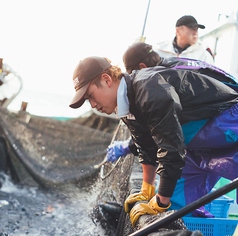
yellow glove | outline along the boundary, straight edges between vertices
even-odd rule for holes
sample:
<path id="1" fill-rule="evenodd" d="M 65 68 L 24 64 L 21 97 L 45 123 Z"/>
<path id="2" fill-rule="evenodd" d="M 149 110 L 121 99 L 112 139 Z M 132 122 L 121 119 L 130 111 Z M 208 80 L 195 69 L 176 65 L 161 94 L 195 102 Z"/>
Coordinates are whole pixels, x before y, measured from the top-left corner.
<path id="1" fill-rule="evenodd" d="M 136 205 L 131 209 L 130 214 L 130 218 L 133 228 L 140 216 L 147 214 L 152 215 L 156 215 L 165 211 L 172 205 L 170 204 L 165 207 L 160 207 L 157 202 L 157 197 L 155 196 L 147 203 L 141 203 Z"/>
<path id="2" fill-rule="evenodd" d="M 138 193 L 136 193 L 129 195 L 127 199 L 125 200 L 124 205 L 125 212 L 130 212 L 131 207 L 130 205 L 135 203 L 139 201 L 149 201 L 155 194 L 155 188 L 154 186 L 149 184 L 149 183 L 143 181 L 141 189 L 142 190 Z"/>

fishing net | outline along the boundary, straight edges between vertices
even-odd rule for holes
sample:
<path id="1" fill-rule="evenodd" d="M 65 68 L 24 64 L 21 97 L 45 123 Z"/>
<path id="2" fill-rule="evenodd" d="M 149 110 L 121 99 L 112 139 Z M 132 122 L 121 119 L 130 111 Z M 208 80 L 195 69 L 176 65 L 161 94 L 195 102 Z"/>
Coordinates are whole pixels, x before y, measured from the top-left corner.
<path id="1" fill-rule="evenodd" d="M 77 182 L 85 178 L 92 176 L 98 172 L 94 165 L 100 163 L 104 158 L 106 153 L 106 149 L 112 139 L 113 131 L 118 124 L 118 120 L 99 116 L 91 112 L 82 117 L 65 121 L 58 120 L 51 118 L 36 116 L 31 115 L 25 112 L 13 113 L 1 107 L 0 130 L 1 140 L 5 150 L 7 151 L 7 163 L 14 179 L 24 184 L 50 186 L 59 184 L 63 184 L 71 182 Z"/>

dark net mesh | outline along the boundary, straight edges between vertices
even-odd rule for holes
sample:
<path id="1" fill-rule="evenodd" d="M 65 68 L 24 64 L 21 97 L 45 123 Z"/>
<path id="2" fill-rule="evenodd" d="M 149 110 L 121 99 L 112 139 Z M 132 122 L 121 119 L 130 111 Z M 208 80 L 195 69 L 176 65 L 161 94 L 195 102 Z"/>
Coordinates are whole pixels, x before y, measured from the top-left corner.
<path id="1" fill-rule="evenodd" d="M 45 186 L 59 184 L 63 184 L 69 182 L 75 182 L 93 175 L 99 171 L 93 165 L 100 163 L 105 157 L 107 147 L 110 143 L 113 134 L 112 130 L 116 128 L 119 120 L 104 117 L 100 117 L 93 113 L 81 118 L 66 121 L 62 121 L 51 118 L 42 117 L 30 115 L 26 112 L 12 113 L 5 109 L 1 109 L 0 125 L 1 127 L 0 134 L 6 142 L 8 157 L 13 175 L 17 179 L 26 184 L 34 184 L 39 183 Z"/>

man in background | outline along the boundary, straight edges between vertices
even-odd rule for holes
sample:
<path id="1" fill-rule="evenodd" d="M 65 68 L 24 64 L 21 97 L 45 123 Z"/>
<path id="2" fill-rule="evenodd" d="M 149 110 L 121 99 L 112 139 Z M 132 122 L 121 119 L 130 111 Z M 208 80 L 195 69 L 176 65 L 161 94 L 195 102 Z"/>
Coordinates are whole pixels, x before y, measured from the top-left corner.
<path id="1" fill-rule="evenodd" d="M 198 24 L 197 20 L 193 16 L 189 15 L 185 15 L 177 20 L 176 25 L 176 35 L 172 41 L 168 41 L 157 44 L 154 49 L 162 57 L 179 57 L 195 59 L 199 60 L 204 61 L 210 64 L 214 64 L 214 59 L 211 50 L 208 48 L 199 40 L 198 29 L 205 29 L 205 26 L 201 24 Z"/>

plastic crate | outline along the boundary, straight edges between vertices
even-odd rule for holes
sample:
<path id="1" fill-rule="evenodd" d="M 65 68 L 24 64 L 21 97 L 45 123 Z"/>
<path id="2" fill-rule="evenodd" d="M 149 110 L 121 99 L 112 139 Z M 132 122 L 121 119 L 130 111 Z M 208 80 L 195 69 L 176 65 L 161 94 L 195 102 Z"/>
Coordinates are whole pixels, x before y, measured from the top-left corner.
<path id="1" fill-rule="evenodd" d="M 198 230 L 202 232 L 203 236 L 233 236 L 234 233 L 238 223 L 238 220 L 231 219 L 227 218 L 208 218 L 190 217 L 183 217 L 184 222 L 187 228 L 192 231 Z"/>
<path id="2" fill-rule="evenodd" d="M 227 218 L 229 214 L 229 209 L 231 204 L 234 203 L 234 199 L 232 199 L 224 195 L 216 199 L 209 203 L 210 204 L 205 205 L 205 209 L 212 213 L 215 217 L 216 218 Z"/>

